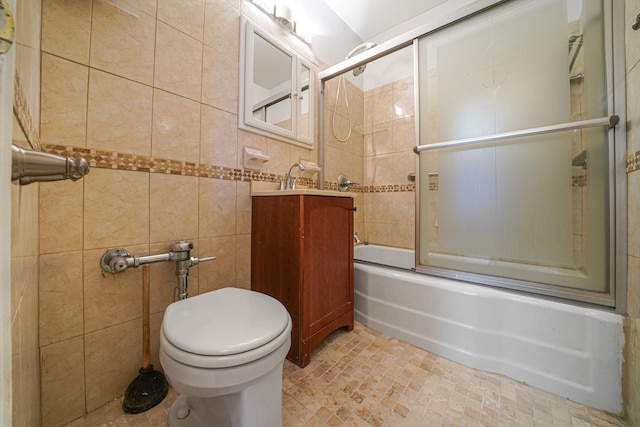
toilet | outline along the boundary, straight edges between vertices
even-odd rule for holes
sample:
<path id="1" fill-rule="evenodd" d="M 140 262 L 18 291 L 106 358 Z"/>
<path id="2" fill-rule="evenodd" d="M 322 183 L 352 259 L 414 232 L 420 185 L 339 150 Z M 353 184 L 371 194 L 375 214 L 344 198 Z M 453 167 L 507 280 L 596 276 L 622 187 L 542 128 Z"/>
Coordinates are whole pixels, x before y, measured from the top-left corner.
<path id="1" fill-rule="evenodd" d="M 166 308 L 160 333 L 160 362 L 167 380 L 180 395 L 169 410 L 168 423 L 170 427 L 220 426 L 239 427 L 282 427 L 282 375 L 284 360 L 291 344 L 291 319 L 285 307 L 277 300 L 264 294 L 244 289 L 224 288 L 172 303 Z"/>

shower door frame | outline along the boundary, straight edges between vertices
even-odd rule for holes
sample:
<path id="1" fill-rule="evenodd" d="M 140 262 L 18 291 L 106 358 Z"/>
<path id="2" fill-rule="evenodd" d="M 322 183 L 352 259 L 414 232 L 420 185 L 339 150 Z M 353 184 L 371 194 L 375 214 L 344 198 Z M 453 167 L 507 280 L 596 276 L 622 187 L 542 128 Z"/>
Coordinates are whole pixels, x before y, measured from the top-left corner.
<path id="1" fill-rule="evenodd" d="M 625 84 L 625 36 L 624 3 L 613 0 L 602 0 L 604 13 L 606 70 L 608 102 L 607 109 L 609 116 L 618 116 L 619 120 L 615 127 L 610 126 L 608 133 L 609 149 L 609 292 L 600 293 L 480 274 L 420 265 L 420 176 L 419 159 L 416 155 L 416 226 L 415 230 L 416 264 L 417 272 L 515 291 L 521 291 L 543 297 L 560 299 L 566 302 L 592 304 L 597 307 L 612 309 L 621 314 L 626 311 L 627 233 L 626 117 Z M 320 92 L 320 124 L 324 123 L 325 105 L 325 82 L 353 69 L 412 45 L 414 52 L 415 140 L 420 141 L 419 81 L 418 40 L 422 37 L 508 2 L 510 0 L 478 0 L 435 19 L 431 22 L 381 44 L 365 52 L 318 73 Z M 320 125 L 319 161 L 324 166 L 324 126 Z M 322 167 L 319 178 L 319 188 L 324 188 L 324 167 Z"/>

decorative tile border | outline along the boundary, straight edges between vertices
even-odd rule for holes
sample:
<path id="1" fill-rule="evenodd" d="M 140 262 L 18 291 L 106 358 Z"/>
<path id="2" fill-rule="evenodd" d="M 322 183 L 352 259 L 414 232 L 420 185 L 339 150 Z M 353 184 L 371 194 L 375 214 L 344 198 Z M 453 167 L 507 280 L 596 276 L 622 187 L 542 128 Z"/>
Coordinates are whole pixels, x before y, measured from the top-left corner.
<path id="1" fill-rule="evenodd" d="M 253 181 L 278 182 L 280 175 L 245 169 L 240 169 L 161 158 L 157 157 L 123 153 L 79 147 L 45 144 L 42 151 L 66 157 L 75 158 L 84 157 L 91 168 L 111 169 L 166 174 L 201 177 L 248 182 Z M 416 183 L 405 184 L 366 186 L 357 185 L 350 188 L 351 192 L 366 193 L 416 192 Z M 572 176 L 572 187 L 578 187 L 587 186 L 587 177 L 583 176 Z M 300 178 L 300 184 L 316 189 L 318 183 L 308 178 Z M 439 187 L 436 178 L 429 177 L 429 191 L 438 191 Z M 337 191 L 338 187 L 336 182 L 325 182 L 325 189 Z M 636 159 L 635 170 L 640 169 L 640 151 Z M 627 166 L 627 172 L 633 171 Z"/>
<path id="2" fill-rule="evenodd" d="M 88 163 L 90 168 L 98 168 L 189 176 L 204 177 L 219 179 L 241 181 L 255 181 L 278 182 L 280 175 L 245 169 L 238 169 L 207 164 L 203 164 L 142 155 L 122 153 L 111 151 L 80 147 L 46 144 L 43 147 L 43 151 L 65 157 L 76 158 L 83 157 Z M 405 185 L 355 186 L 349 190 L 353 192 L 370 193 L 393 192 L 415 192 L 415 183 Z M 308 178 L 300 178 L 300 183 L 309 187 L 316 188 L 318 183 Z M 337 191 L 337 182 L 325 182 L 325 189 Z"/>
<path id="3" fill-rule="evenodd" d="M 637 152 L 628 156 L 627 155 L 626 169 L 627 173 L 630 173 L 635 171 L 640 170 L 640 151 L 637 151 Z"/>
<path id="4" fill-rule="evenodd" d="M 202 177 L 240 181 L 263 181 L 274 182 L 278 181 L 278 175 L 265 173 L 258 171 L 237 169 L 233 168 L 168 159 L 151 156 L 121 153 L 110 151 L 87 148 L 57 145 L 44 145 L 43 150 L 49 153 L 72 158 L 84 157 L 91 168 L 111 169 L 166 174 Z"/>
<path id="5" fill-rule="evenodd" d="M 14 78 L 14 87 L 13 110 L 20 125 L 32 149 L 37 150 L 41 150 L 40 138 L 38 130 L 33 123 L 32 117 L 29 111 L 29 107 L 21 85 L 20 77 L 16 71 Z"/>

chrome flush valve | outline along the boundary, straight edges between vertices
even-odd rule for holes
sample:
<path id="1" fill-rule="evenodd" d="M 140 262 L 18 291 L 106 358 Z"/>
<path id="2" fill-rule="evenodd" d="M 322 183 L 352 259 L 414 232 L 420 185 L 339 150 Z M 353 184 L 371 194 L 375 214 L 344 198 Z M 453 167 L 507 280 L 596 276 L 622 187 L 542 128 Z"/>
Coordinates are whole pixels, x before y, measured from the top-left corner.
<path id="1" fill-rule="evenodd" d="M 177 291 L 176 299 L 184 299 L 188 297 L 187 284 L 188 269 L 198 263 L 217 259 L 216 256 L 203 258 L 191 257 L 190 252 L 193 247 L 192 242 L 186 241 L 178 241 L 171 244 L 168 253 L 137 257 L 139 256 L 132 256 L 126 249 L 113 249 L 109 250 L 102 256 L 100 264 L 103 271 L 115 274 L 123 271 L 130 267 L 137 267 L 144 264 L 166 261 L 172 261 L 176 262 Z"/>

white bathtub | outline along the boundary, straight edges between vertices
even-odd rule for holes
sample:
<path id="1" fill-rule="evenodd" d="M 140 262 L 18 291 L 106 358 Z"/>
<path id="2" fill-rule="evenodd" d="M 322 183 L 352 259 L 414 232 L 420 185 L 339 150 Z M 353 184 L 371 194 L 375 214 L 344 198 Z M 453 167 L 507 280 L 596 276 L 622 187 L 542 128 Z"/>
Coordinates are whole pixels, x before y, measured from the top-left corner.
<path id="1" fill-rule="evenodd" d="M 355 246 L 355 319 L 369 327 L 417 346 L 430 352 L 473 368 L 505 375 L 538 388 L 592 407 L 618 414 L 622 412 L 621 370 L 624 339 L 621 316 L 607 311 L 577 306 L 471 284 L 420 274 L 410 270 L 386 267 L 369 263 L 393 261 L 410 268 L 414 265 L 414 251 L 371 245 Z"/>

